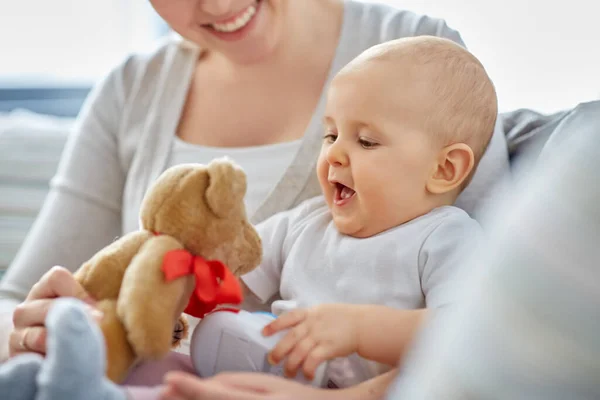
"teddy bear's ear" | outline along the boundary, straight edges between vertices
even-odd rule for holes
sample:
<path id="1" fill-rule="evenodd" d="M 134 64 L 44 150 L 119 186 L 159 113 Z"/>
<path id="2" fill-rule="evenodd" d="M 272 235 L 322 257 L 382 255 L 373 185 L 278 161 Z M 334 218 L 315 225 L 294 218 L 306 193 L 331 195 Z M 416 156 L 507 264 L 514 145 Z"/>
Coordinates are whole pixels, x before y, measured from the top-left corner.
<path id="1" fill-rule="evenodd" d="M 217 217 L 225 218 L 233 213 L 238 212 L 244 207 L 243 201 L 246 191 L 246 176 L 242 169 L 226 158 L 212 160 L 207 167 L 209 178 L 209 185 L 206 191 L 206 197 L 208 206 Z"/>

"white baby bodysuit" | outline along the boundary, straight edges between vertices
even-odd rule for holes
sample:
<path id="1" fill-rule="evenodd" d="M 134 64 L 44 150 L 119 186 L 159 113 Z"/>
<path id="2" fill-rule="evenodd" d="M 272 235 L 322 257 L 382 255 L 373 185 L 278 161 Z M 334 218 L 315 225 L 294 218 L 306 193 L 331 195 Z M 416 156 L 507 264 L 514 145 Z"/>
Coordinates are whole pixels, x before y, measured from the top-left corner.
<path id="1" fill-rule="evenodd" d="M 369 238 L 355 238 L 338 233 L 323 196 L 308 200 L 292 210 L 277 214 L 256 226 L 263 242 L 264 260 L 258 268 L 242 277 L 243 281 L 262 302 L 266 302 L 278 293 L 281 299 L 272 303 L 272 312 L 276 315 L 297 307 L 306 307 L 326 303 L 376 304 L 402 309 L 437 308 L 452 302 L 456 293 L 456 281 L 462 266 L 477 247 L 482 234 L 479 224 L 459 208 L 448 206 L 437 208 L 425 215 Z M 367 372 L 334 384 L 344 387 L 372 377 L 376 371 Z"/>

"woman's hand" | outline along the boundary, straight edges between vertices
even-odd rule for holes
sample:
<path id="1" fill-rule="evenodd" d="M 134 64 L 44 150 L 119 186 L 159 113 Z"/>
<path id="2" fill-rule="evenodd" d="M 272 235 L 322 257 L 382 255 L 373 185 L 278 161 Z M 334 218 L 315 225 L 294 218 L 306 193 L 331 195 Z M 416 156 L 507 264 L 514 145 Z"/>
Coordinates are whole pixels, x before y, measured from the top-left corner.
<path id="1" fill-rule="evenodd" d="M 9 353 L 10 357 L 27 352 L 34 352 L 46 355 L 46 333 L 45 322 L 47 313 L 54 299 L 61 297 L 72 297 L 80 299 L 89 305 L 92 316 L 97 319 L 101 318 L 101 312 L 91 307 L 96 303 L 86 292 L 67 269 L 60 267 L 53 267 L 32 288 L 26 300 L 15 309 L 13 316 L 14 329 L 9 337 Z"/>
<path id="2" fill-rule="evenodd" d="M 179 372 L 175 372 L 167 375 L 165 379 L 167 387 L 162 394 L 161 400 L 304 400 L 308 399 L 315 400 L 347 400 L 351 398 L 343 390 L 325 390 L 303 385 L 280 377 L 258 373 L 233 373 L 221 374 L 209 379 L 202 379 L 195 376 Z"/>

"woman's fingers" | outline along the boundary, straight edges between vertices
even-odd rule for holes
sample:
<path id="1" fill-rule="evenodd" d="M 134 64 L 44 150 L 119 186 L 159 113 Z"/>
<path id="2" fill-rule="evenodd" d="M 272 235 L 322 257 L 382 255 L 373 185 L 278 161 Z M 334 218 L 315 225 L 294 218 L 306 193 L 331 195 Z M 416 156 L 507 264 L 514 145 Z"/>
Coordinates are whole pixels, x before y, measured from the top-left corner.
<path id="1" fill-rule="evenodd" d="M 303 384 L 277 376 L 261 373 L 235 372 L 233 373 L 221 373 L 208 380 L 218 382 L 225 386 L 242 391 L 260 393 L 264 395 L 260 399 L 268 398 L 303 399 L 308 399 L 315 400 L 318 398 L 317 393 L 324 392 Z M 267 397 L 271 395 L 274 397 Z"/>
<path id="2" fill-rule="evenodd" d="M 55 299 L 47 299 L 43 300 L 35 300 L 19 305 L 13 316 L 15 320 L 15 328 L 11 333 L 9 339 L 9 356 L 12 357 L 21 353 L 34 352 L 44 355 L 46 352 L 46 329 L 44 325 L 48 312 Z M 86 304 L 85 310 L 93 319 L 99 322 L 103 316 L 102 312 Z"/>
<path id="3" fill-rule="evenodd" d="M 33 300 L 27 301 L 18 305 L 13 313 L 13 323 L 15 328 L 19 329 L 31 326 L 40 325 L 44 325 L 44 322 L 49 309 L 54 299 L 39 299 L 37 300 Z"/>
<path id="4" fill-rule="evenodd" d="M 93 300 L 68 270 L 62 267 L 54 267 L 44 275 L 32 288 L 26 300 L 27 301 L 32 300 L 53 298 L 62 297 L 74 297 L 90 304 L 94 304 Z"/>
<path id="5" fill-rule="evenodd" d="M 18 305 L 13 313 L 13 324 L 16 330 L 32 326 L 44 326 L 47 314 L 55 299 L 39 299 L 25 302 Z M 89 305 L 86 305 L 86 309 L 89 315 L 96 320 L 100 320 L 102 316 L 102 312 Z"/>
<path id="6" fill-rule="evenodd" d="M 214 379 L 201 380 L 201 379 L 187 374 L 179 373 L 173 373 L 166 376 L 167 389 L 163 394 L 163 399 L 210 400 L 259 400 L 265 398 L 263 390 L 256 390 L 252 388 L 236 388 L 222 383 Z"/>
<path id="7" fill-rule="evenodd" d="M 34 300 L 20 304 L 13 313 L 13 319 L 14 329 L 11 333 L 9 340 L 9 356 L 11 357 L 21 353 L 30 352 L 36 352 L 44 355 L 46 351 L 46 331 L 43 326 L 49 309 L 53 301 L 52 299 L 45 299 L 43 300 Z"/>
<path id="8" fill-rule="evenodd" d="M 43 276 L 33 287 L 24 303 L 18 305 L 13 314 L 14 329 L 9 340 L 9 356 L 27 352 L 36 352 L 42 354 L 46 354 L 46 339 L 45 320 L 51 306 L 57 297 L 73 297 L 88 303 L 90 315 L 97 320 L 101 319 L 102 313 L 89 305 L 95 303 L 69 271 L 60 267 L 54 267 Z"/>
<path id="9" fill-rule="evenodd" d="M 261 373 L 247 372 L 233 372 L 231 373 L 221 373 L 210 379 L 218 382 L 224 386 L 253 392 L 266 394 L 273 393 L 286 393 L 290 394 L 299 391 L 304 391 L 308 390 L 306 386 L 297 382 L 283 378 L 278 376 Z"/>
<path id="10" fill-rule="evenodd" d="M 12 357 L 19 354 L 33 352 L 42 354 L 46 354 L 46 329 L 41 326 L 36 326 L 32 327 L 27 327 L 23 329 L 16 329 L 12 331 L 9 340 L 10 356 Z"/>

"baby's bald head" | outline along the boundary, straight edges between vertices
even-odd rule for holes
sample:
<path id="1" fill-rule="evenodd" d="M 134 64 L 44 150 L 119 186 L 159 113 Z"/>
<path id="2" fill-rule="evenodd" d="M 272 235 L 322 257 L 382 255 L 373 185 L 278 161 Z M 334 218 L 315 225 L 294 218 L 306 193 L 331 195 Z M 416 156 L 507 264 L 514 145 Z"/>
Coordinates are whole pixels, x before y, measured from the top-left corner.
<path id="1" fill-rule="evenodd" d="M 394 111 L 399 118 L 408 118 L 413 127 L 428 133 L 439 139 L 442 145 L 464 143 L 470 146 L 477 163 L 485 151 L 493 133 L 498 110 L 496 92 L 493 84 L 479 60 L 464 48 L 449 40 L 431 36 L 421 36 L 390 41 L 370 48 L 344 67 L 335 80 L 353 79 L 359 75 L 366 76 L 372 74 L 370 78 L 380 93 L 390 104 L 390 111 Z"/>

